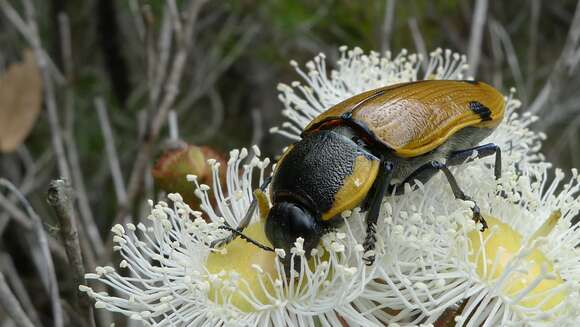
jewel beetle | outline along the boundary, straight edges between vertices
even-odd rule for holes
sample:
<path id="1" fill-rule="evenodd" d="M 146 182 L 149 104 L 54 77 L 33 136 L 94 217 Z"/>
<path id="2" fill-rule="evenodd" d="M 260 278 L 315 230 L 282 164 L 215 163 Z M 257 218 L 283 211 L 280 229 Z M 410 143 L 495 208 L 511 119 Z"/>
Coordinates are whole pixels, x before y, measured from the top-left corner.
<path id="1" fill-rule="evenodd" d="M 367 234 L 363 244 L 367 265 L 374 262 L 375 233 L 381 202 L 386 195 L 399 195 L 403 193 L 405 183 L 414 184 L 416 180 L 425 183 L 439 171 L 444 174 L 455 197 L 462 200 L 472 200 L 462 190 L 448 167 L 462 164 L 478 158 L 495 155 L 494 173 L 497 180 L 501 174 L 501 149 L 494 143 L 479 145 L 502 121 L 505 109 L 505 101 L 502 94 L 486 83 L 475 81 L 425 80 L 387 86 L 358 94 L 335 105 L 315 118 L 302 132 L 301 140 L 288 147 L 279 160 L 272 175 L 260 188 L 265 191 L 270 183 L 269 195 L 272 205 L 266 217 L 265 234 L 274 247 L 284 249 L 287 254 L 299 236 L 304 239 L 303 247 L 307 255 L 317 246 L 322 235 L 343 223 L 342 212 L 358 206 L 366 213 Z M 259 201 L 255 196 L 248 212 L 237 228 L 224 227 L 234 233 L 226 242 L 238 235 L 265 249 L 272 250 L 244 236 L 242 232 L 249 223 Z M 476 203 L 472 208 L 474 220 L 487 227 Z"/>

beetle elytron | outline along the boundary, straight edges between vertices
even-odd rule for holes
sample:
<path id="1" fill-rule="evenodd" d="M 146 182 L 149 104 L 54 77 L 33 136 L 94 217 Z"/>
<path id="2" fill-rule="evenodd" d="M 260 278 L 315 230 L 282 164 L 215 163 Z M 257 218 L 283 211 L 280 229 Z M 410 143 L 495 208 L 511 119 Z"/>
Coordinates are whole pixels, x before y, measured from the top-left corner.
<path id="1" fill-rule="evenodd" d="M 307 256 L 318 244 L 321 236 L 342 222 L 340 213 L 360 205 L 366 212 L 367 233 L 364 243 L 365 259 L 369 265 L 374 262 L 375 230 L 382 199 L 387 194 L 402 194 L 405 183 L 413 184 L 416 180 L 425 183 L 440 170 L 444 173 L 456 198 L 463 200 L 471 199 L 461 190 L 448 167 L 476 159 L 495 154 L 495 177 L 499 179 L 501 172 L 501 151 L 495 144 L 477 145 L 499 125 L 504 115 L 504 98 L 496 89 L 482 82 L 426 80 L 388 86 L 356 95 L 332 107 L 314 119 L 303 131 L 301 140 L 288 148 L 279 161 L 272 177 L 260 187 L 264 191 L 271 179 L 270 198 L 273 205 L 268 214 L 264 231 L 274 247 L 284 249 L 287 254 L 298 237 L 302 237 Z M 223 227 L 234 232 L 231 237 L 219 243 L 227 242 L 239 235 L 252 242 L 241 233 L 249 223 L 258 201 L 255 197 L 252 205 L 237 229 L 227 226 Z M 487 227 L 477 205 L 472 208 L 474 220 Z"/>

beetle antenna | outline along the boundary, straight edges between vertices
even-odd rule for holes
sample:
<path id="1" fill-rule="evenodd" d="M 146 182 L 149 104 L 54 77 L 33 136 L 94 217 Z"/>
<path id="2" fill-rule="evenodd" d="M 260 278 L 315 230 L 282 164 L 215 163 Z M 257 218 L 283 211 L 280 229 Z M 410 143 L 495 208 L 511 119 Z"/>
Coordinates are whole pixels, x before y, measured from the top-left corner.
<path id="1" fill-rule="evenodd" d="M 240 231 L 234 228 L 227 225 L 222 225 L 217 228 L 228 230 L 236 234 L 246 241 L 266 251 L 274 252 L 274 249 L 265 245 L 264 245 L 253 239 L 245 235 Z"/>

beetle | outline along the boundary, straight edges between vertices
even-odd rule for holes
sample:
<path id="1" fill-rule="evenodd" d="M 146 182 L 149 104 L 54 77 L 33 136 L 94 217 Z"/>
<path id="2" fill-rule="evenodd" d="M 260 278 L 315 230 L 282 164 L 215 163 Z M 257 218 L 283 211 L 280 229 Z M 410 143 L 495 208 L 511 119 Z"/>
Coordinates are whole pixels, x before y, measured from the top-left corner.
<path id="1" fill-rule="evenodd" d="M 303 247 L 307 256 L 318 244 L 322 235 L 343 223 L 340 213 L 360 205 L 366 213 L 367 234 L 363 244 L 366 264 L 372 265 L 375 259 L 374 253 L 376 225 L 382 200 L 388 194 L 399 195 L 404 192 L 403 184 L 426 183 L 439 171 L 443 172 L 455 197 L 462 200 L 472 200 L 462 190 L 448 167 L 462 164 L 478 158 L 495 155 L 494 175 L 497 180 L 501 175 L 501 149 L 494 143 L 479 145 L 502 121 L 505 109 L 505 101 L 502 94 L 486 83 L 477 81 L 425 80 L 387 86 L 358 94 L 335 105 L 318 116 L 303 130 L 300 141 L 288 147 L 279 160 L 271 177 L 259 187 L 265 192 L 270 182 L 269 196 L 272 204 L 265 222 L 265 234 L 274 247 L 284 249 L 287 254 L 299 236 L 304 239 Z M 233 234 L 224 243 L 239 235 L 264 249 L 273 250 L 244 236 L 242 232 L 249 223 L 259 201 L 255 196 L 249 209 L 237 228 L 225 226 Z M 482 224 L 482 230 L 488 227 L 475 202 L 472 208 L 474 220 Z"/>

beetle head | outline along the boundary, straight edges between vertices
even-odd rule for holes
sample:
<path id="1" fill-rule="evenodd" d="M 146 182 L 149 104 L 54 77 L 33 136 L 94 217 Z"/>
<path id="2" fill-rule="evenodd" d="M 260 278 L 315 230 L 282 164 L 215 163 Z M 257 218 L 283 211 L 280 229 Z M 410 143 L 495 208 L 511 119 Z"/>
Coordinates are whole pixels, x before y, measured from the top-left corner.
<path id="1" fill-rule="evenodd" d="M 286 252 L 286 256 L 283 261 L 286 267 L 288 274 L 288 270 L 290 263 L 291 255 L 290 251 L 299 236 L 304 239 L 303 247 L 308 257 L 311 251 L 318 245 L 321 235 L 321 229 L 315 218 L 310 211 L 297 204 L 286 202 L 280 202 L 275 204 L 271 209 L 266 220 L 265 231 L 266 235 L 274 247 L 282 249 Z M 294 259 L 295 269 L 298 270 L 300 262 L 297 258 Z"/>

